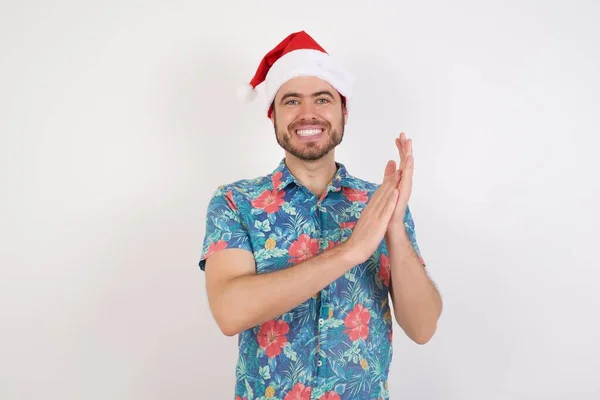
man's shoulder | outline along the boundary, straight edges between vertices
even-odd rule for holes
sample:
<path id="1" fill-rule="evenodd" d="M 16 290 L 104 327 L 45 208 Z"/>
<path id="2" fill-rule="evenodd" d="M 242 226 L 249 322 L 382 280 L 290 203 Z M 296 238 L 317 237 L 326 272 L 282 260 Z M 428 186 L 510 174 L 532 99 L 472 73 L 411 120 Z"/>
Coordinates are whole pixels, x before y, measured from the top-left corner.
<path id="1" fill-rule="evenodd" d="M 254 198 L 265 190 L 272 188 L 272 183 L 271 174 L 249 178 L 244 178 L 220 184 L 215 190 L 212 197 L 216 197 L 226 195 L 244 196 L 245 197 Z"/>

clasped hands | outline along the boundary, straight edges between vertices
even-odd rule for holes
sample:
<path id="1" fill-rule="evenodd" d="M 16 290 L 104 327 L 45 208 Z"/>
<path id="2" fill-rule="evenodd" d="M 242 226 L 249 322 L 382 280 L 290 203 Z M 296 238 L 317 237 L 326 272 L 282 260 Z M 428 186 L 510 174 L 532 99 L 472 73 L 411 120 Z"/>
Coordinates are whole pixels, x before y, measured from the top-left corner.
<path id="1" fill-rule="evenodd" d="M 389 222 L 387 234 L 403 233 L 405 229 L 404 226 L 404 218 L 412 190 L 412 184 L 414 168 L 414 162 L 412 148 L 412 139 L 407 138 L 403 132 L 395 139 L 395 143 L 398 150 L 400 161 L 399 169 L 396 169 L 396 164 L 392 159 L 387 163 L 384 175 L 384 182 L 387 180 L 393 180 L 398 190 L 398 195 L 395 207 Z"/>
<path id="2" fill-rule="evenodd" d="M 358 220 L 351 236 L 346 244 L 357 257 L 353 260 L 357 263 L 362 262 L 372 255 L 379 245 L 381 240 L 385 238 L 394 241 L 407 239 L 407 234 L 404 224 L 404 218 L 412 188 L 413 169 L 412 140 L 406 138 L 406 134 L 402 133 L 394 140 L 401 160 L 398 170 L 395 161 L 391 160 L 386 164 L 383 182 L 372 195 Z"/>

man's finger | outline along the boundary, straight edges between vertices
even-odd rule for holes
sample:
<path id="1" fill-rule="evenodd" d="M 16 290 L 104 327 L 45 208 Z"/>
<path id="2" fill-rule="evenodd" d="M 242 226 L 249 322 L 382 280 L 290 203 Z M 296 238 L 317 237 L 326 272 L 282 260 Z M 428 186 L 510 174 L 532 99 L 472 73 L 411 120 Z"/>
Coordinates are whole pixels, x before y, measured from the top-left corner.
<path id="1" fill-rule="evenodd" d="M 402 163 L 403 156 L 402 145 L 402 144 L 399 138 L 396 138 L 395 141 L 396 146 L 398 150 L 399 156 Z"/>
<path id="2" fill-rule="evenodd" d="M 412 139 L 407 139 L 403 147 L 404 147 L 405 153 L 405 157 L 411 156 L 412 154 Z"/>
<path id="3" fill-rule="evenodd" d="M 398 189 L 397 188 L 399 180 L 399 172 L 394 169 L 391 175 L 386 176 L 386 181 L 382 184 L 373 197 L 377 196 L 373 204 L 374 212 L 379 214 L 389 201 L 390 196 L 393 191 Z M 393 162 L 389 164 L 395 168 L 395 163 Z"/>
<path id="4" fill-rule="evenodd" d="M 385 221 L 388 221 L 393 213 L 394 210 L 399 198 L 399 191 L 396 187 L 392 192 L 391 195 L 387 197 L 387 201 L 385 202 L 383 210 L 382 210 L 380 215 L 382 216 Z"/>
<path id="5" fill-rule="evenodd" d="M 386 165 L 384 173 L 384 180 L 391 177 L 396 169 L 396 165 L 395 161 L 391 160 L 386 164 Z"/>
<path id="6" fill-rule="evenodd" d="M 408 200 L 407 197 L 410 197 L 410 194 L 412 186 L 413 170 L 414 160 L 412 156 L 408 156 L 403 172 L 403 175 L 399 185 L 398 186 L 400 190 L 400 201 L 405 202 Z"/>

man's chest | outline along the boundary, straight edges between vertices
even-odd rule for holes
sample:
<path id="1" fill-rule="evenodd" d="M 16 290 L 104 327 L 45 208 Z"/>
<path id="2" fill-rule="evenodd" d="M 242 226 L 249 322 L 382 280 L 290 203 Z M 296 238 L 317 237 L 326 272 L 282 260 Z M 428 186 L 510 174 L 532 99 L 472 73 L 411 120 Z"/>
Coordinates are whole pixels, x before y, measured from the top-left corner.
<path id="1" fill-rule="evenodd" d="M 242 220 L 247 229 L 254 254 L 258 272 L 272 271 L 302 262 L 346 241 L 351 235 L 354 227 L 366 205 L 366 196 L 349 195 L 343 191 L 329 193 L 319 200 L 314 196 L 308 196 L 300 190 L 286 192 L 280 191 L 265 191 L 253 199 L 247 199 L 243 207 Z"/>

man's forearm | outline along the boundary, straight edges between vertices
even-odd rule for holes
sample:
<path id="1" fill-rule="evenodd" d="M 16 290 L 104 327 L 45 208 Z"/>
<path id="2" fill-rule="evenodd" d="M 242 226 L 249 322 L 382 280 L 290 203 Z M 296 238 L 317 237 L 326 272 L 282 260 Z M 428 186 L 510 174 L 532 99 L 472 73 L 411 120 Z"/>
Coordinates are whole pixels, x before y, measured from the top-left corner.
<path id="1" fill-rule="evenodd" d="M 218 298 L 218 309 L 222 311 L 222 330 L 229 335 L 234 335 L 244 330 L 261 324 L 285 313 L 306 301 L 336 279 L 344 274 L 360 262 L 353 251 L 345 244 L 341 244 L 319 255 L 293 266 L 273 272 L 240 276 L 227 283 Z"/>
<path id="2" fill-rule="evenodd" d="M 391 268 L 391 293 L 395 319 L 410 338 L 417 343 L 426 343 L 434 334 L 437 326 L 437 322 L 442 310 L 442 302 L 438 290 L 430 279 L 420 259 L 414 250 L 405 231 L 386 236 Z"/>

